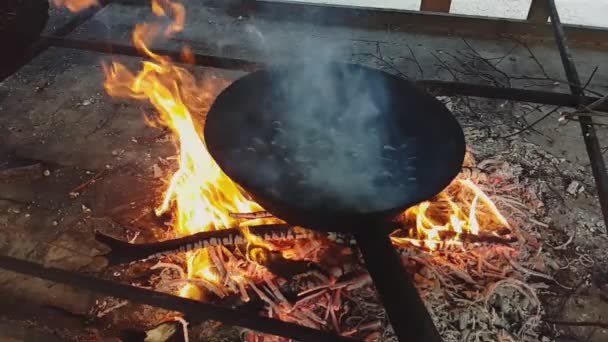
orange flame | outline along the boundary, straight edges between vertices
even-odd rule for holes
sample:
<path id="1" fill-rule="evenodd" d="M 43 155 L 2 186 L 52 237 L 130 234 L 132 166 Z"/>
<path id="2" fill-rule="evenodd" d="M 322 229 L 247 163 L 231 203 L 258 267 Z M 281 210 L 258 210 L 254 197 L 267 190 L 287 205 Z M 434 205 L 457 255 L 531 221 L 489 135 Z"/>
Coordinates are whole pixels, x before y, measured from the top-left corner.
<path id="1" fill-rule="evenodd" d="M 173 63 L 169 57 L 156 54 L 148 47 L 163 32 L 161 25 L 146 23 L 136 25 L 132 37 L 134 46 L 153 61 L 142 62 L 142 69 L 135 73 L 116 61 L 104 67 L 106 76 L 104 85 L 107 92 L 112 96 L 149 101 L 157 111 L 157 117 L 145 116 L 147 123 L 169 127 L 173 131 L 179 152 L 179 167 L 169 180 L 168 186 L 160 204 L 156 209 L 158 216 L 171 211 L 174 215 L 173 228 L 178 235 L 190 235 L 195 233 L 237 226 L 239 221 L 231 217 L 230 213 L 254 212 L 263 210 L 258 204 L 248 199 L 241 191 L 220 169 L 208 152 L 201 134 L 205 116 L 214 98 L 228 84 L 218 81 L 198 80 L 186 69 Z M 461 234 L 478 234 L 483 229 L 492 229 L 509 226 L 506 219 L 500 214 L 488 196 L 469 180 L 457 180 L 432 201 L 422 203 L 405 211 L 402 217 L 405 225 L 412 228 L 406 237 L 392 236 L 394 244 L 408 244 L 434 250 L 445 244 L 458 244 Z M 218 258 L 206 248 L 187 254 L 187 274 L 189 278 L 197 278 L 213 284 L 223 284 L 213 257 Z M 184 29 L 185 11 L 183 5 L 170 0 L 152 0 L 152 10 L 156 16 L 171 16 L 173 21 L 164 31 L 166 37 Z M 248 242 L 272 251 L 273 245 L 250 233 L 247 228 L 242 228 Z M 202 298 L 201 290 L 195 285 L 188 284 L 180 290 L 180 295 L 191 298 Z M 185 48 L 182 53 L 186 61 L 191 61 L 193 56 L 191 50 Z M 269 223 L 269 219 L 249 221 L 249 224 Z M 242 276 L 231 274 L 233 278 Z"/>
<path id="2" fill-rule="evenodd" d="M 509 224 L 505 218 L 498 210 L 492 201 L 479 187 L 469 180 L 457 179 L 443 192 L 436 196 L 433 201 L 426 201 L 406 210 L 402 218 L 407 227 L 414 227 L 409 232 L 409 237 L 392 236 L 393 242 L 398 245 L 408 244 L 433 250 L 443 247 L 447 247 L 461 244 L 461 238 L 463 234 L 478 235 L 482 230 L 490 232 L 503 228 L 509 228 Z"/>
<path id="3" fill-rule="evenodd" d="M 99 5 L 98 0 L 52 0 L 56 7 L 65 7 L 69 10 L 73 12 L 77 12 L 81 11 L 90 7 Z"/>
<path id="4" fill-rule="evenodd" d="M 149 101 L 159 113 L 158 123 L 170 128 L 176 137 L 179 150 L 179 168 L 172 176 L 163 199 L 156 212 L 159 216 L 173 210 L 175 214 L 174 230 L 181 235 L 188 235 L 203 231 L 214 230 L 238 225 L 238 221 L 230 217 L 229 213 L 240 212 L 251 212 L 263 210 L 260 206 L 245 197 L 240 190 L 220 169 L 207 151 L 201 132 L 200 122 L 195 123 L 191 114 L 205 115 L 212 100 L 225 84 L 214 85 L 209 82 L 198 82 L 189 71 L 172 63 L 170 58 L 153 53 L 147 46 L 159 35 L 159 26 L 151 24 L 138 24 L 133 33 L 133 43 L 143 54 L 151 58 L 154 62 L 144 62 L 141 70 L 135 74 L 130 71 L 122 64 L 115 62 L 105 68 L 106 75 L 105 90 L 112 96 L 144 100 Z M 188 255 L 188 276 L 201 278 L 216 283 L 220 281 L 214 272 L 208 251 L 202 250 Z M 167 36 L 182 29 L 185 18 L 185 12 L 182 5 L 168 0 L 153 0 L 152 7 L 155 14 L 160 16 L 171 13 L 175 19 L 165 32 Z"/>

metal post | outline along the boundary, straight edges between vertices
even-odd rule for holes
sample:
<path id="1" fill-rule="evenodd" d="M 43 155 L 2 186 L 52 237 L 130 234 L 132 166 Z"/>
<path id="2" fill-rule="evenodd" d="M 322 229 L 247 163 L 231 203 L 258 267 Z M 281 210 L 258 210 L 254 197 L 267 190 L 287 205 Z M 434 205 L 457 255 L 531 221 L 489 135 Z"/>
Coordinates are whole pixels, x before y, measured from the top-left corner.
<path id="1" fill-rule="evenodd" d="M 367 229 L 358 229 L 355 233 L 355 237 L 364 259 L 365 263 L 386 311 L 390 322 L 400 342 L 416 341 L 425 342 L 438 342 L 442 340 L 411 278 L 404 268 L 400 257 L 395 250 L 389 236 L 367 227 Z"/>
<path id="2" fill-rule="evenodd" d="M 579 117 L 581 130 L 591 165 L 592 171 L 595 181 L 606 228 L 608 231 L 608 175 L 598 139 L 597 137 L 592 118 L 585 116 Z M 572 94 L 580 98 L 579 104 L 583 104 L 582 99 L 584 92 L 582 88 L 580 79 L 569 48 L 567 42 L 567 38 L 561 22 L 557 8 L 554 0 L 547 0 L 551 22 L 554 29 L 555 36 L 566 75 L 569 82 Z"/>
<path id="3" fill-rule="evenodd" d="M 441 12 L 448 13 L 450 9 L 452 0 L 422 0 L 421 3 L 420 10 L 422 11 Z"/>
<path id="4" fill-rule="evenodd" d="M 549 10 L 548 3 L 544 0 L 532 0 L 529 11 L 527 16 L 527 20 L 533 22 L 543 23 L 543 24 L 547 23 L 549 16 Z"/>

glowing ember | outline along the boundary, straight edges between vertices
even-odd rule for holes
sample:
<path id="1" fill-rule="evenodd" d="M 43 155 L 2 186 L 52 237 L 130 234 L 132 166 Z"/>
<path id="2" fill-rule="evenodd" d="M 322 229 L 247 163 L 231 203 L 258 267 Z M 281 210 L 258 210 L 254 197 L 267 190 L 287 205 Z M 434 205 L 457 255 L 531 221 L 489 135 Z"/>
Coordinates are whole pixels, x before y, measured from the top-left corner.
<path id="1" fill-rule="evenodd" d="M 80 11 L 93 6 L 99 5 L 99 4 L 98 0 L 53 0 L 53 3 L 58 7 L 65 7 L 71 11 L 75 12 Z"/>

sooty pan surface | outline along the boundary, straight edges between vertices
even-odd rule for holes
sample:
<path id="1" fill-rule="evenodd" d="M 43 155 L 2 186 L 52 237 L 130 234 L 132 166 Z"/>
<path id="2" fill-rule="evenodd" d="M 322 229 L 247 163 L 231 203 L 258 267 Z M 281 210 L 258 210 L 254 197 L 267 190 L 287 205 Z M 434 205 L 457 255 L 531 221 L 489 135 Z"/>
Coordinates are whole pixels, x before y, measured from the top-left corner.
<path id="1" fill-rule="evenodd" d="M 436 99 L 405 80 L 377 70 L 349 64 L 331 63 L 322 65 L 302 64 L 276 67 L 252 73 L 236 81 L 219 95 L 208 114 L 205 126 L 205 139 L 210 152 L 225 173 L 245 189 L 268 210 L 291 223 L 326 230 L 341 230 L 327 226 L 339 223 L 352 224 L 363 218 L 376 220 L 384 216 L 393 215 L 410 206 L 434 196 L 450 183 L 460 170 L 465 150 L 464 136 L 458 123 L 449 111 Z"/>

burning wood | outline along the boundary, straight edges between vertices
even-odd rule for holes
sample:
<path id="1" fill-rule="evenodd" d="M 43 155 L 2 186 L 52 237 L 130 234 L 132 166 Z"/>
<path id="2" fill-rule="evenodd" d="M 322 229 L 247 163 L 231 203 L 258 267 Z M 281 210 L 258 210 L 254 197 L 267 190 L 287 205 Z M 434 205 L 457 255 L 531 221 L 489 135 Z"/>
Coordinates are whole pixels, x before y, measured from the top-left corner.
<path id="1" fill-rule="evenodd" d="M 273 217 L 273 215 L 265 211 L 260 211 L 262 212 L 242 213 L 229 213 L 230 217 L 238 219 L 244 219 L 249 220 L 265 218 L 269 218 Z"/>
<path id="2" fill-rule="evenodd" d="M 352 246 L 351 236 L 339 234 L 302 234 L 280 222 L 248 197 L 221 171 L 207 151 L 201 133 L 204 117 L 213 99 L 227 84 L 201 81 L 165 56 L 158 55 L 148 49 L 149 43 L 163 32 L 159 24 L 138 24 L 133 33 L 133 44 L 152 61 L 143 62 L 142 69 L 135 73 L 116 61 L 106 66 L 105 90 L 112 96 L 149 101 L 156 109 L 158 117 L 147 117 L 148 123 L 169 128 L 177 139 L 179 168 L 171 177 L 156 213 L 174 217 L 171 226 L 177 239 L 147 244 L 130 244 L 98 233 L 96 238 L 113 249 L 108 255 L 112 262 L 125 262 L 180 252 L 170 263 L 157 264 L 156 268 L 164 268 L 154 288 L 170 291 L 184 297 L 202 300 L 209 299 L 208 293 L 218 297 L 238 296 L 244 303 L 259 297 L 266 315 L 317 329 L 332 330 L 344 335 L 375 338 L 382 334 L 383 314 L 374 293 L 369 275 L 359 272 L 362 263 L 352 251 L 352 263 L 325 274 L 311 264 L 331 269 L 336 267 L 324 253 L 332 241 Z M 511 179 L 511 184 L 504 184 L 505 175 L 485 174 L 494 163 L 477 164 L 469 152 L 463 173 L 439 195 L 407 210 L 400 217 L 397 230 L 392 237 L 393 245 L 404 249 L 405 266 L 416 276 L 417 284 L 432 308 L 442 308 L 433 313 L 442 333 L 449 334 L 453 326 L 450 310 L 463 308 L 480 313 L 473 324 L 493 327 L 492 300 L 506 287 L 515 288 L 533 300 L 531 289 L 511 280 L 526 277 L 527 265 L 522 265 L 518 257 L 526 242 L 513 224 L 505 218 L 495 203 L 499 203 L 502 210 L 526 217 L 517 198 L 505 197 L 518 191 L 517 180 Z M 168 36 L 183 29 L 185 15 L 184 6 L 171 0 L 152 0 L 154 14 L 175 19 L 163 31 Z M 286 283 L 298 289 L 294 297 L 282 289 Z M 377 318 L 368 322 L 350 323 L 356 316 Z M 249 245 L 245 252 L 228 246 Z M 222 230 L 226 227 L 237 227 L 246 219 L 249 226 Z M 306 282 L 303 273 L 311 274 L 315 282 Z M 252 332 L 250 340 L 257 340 L 258 334 Z M 510 245 L 519 243 L 518 250 Z M 490 183 L 495 187 L 481 187 Z"/>
<path id="3" fill-rule="evenodd" d="M 75 12 L 80 11 L 86 9 L 90 7 L 99 5 L 99 4 L 98 0 L 53 0 L 54 4 L 58 7 L 65 7 L 71 11 Z"/>
<path id="4" fill-rule="evenodd" d="M 109 252 L 104 255 L 112 265 L 121 263 L 125 263 L 152 258 L 158 258 L 176 253 L 190 252 L 198 249 L 219 246 L 247 245 L 248 241 L 247 236 L 241 228 L 229 228 L 216 231 L 203 232 L 175 239 L 149 243 L 136 244 L 123 241 L 96 231 L 95 239 L 111 248 Z M 284 225 L 262 225 L 258 226 L 248 227 L 250 233 L 266 241 L 274 243 L 285 241 L 292 242 L 306 239 L 311 240 L 316 235 L 322 235 L 301 228 Z M 339 244 L 345 241 L 338 234 L 328 234 L 326 238 Z M 308 254 L 312 248 L 320 248 L 320 242 L 315 242 L 300 254 Z M 293 252 L 286 255 L 293 256 Z M 300 259 L 305 258 L 301 255 Z"/>

